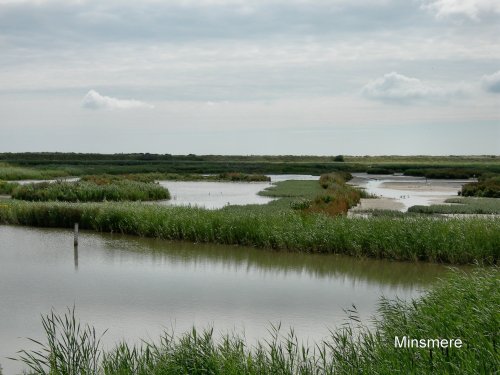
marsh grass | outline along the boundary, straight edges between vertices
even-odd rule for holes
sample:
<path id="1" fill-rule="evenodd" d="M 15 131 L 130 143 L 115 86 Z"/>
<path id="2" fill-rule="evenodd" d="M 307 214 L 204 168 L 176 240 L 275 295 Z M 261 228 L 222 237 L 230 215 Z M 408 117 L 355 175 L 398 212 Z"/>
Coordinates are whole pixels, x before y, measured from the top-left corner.
<path id="1" fill-rule="evenodd" d="M 170 195 L 167 189 L 156 183 L 141 182 L 124 179 L 100 179 L 96 178 L 92 180 L 72 182 L 59 181 L 51 183 L 36 183 L 21 185 L 15 188 L 11 194 L 14 199 L 30 201 L 54 201 L 77 202 L 127 201 L 145 201 L 169 199 Z"/>
<path id="2" fill-rule="evenodd" d="M 382 299 L 373 328 L 369 329 L 361 323 L 355 307 L 346 310 L 348 319 L 345 325 L 330 330 L 329 338 L 312 345 L 303 345 L 292 329 L 283 335 L 279 324 L 270 327 L 268 338 L 259 340 L 255 346 L 249 346 L 243 337 L 235 334 L 216 337 L 213 329 L 192 330 L 181 335 L 165 332 L 157 342 L 145 341 L 140 346 L 131 346 L 123 342 L 110 351 L 103 350 L 95 330 L 87 325 L 82 330 L 72 309 L 63 316 L 57 316 L 53 312 L 42 318 L 47 343 L 32 340 L 39 348 L 32 351 L 21 351 L 19 360 L 23 362 L 37 374 L 64 375 L 76 374 L 129 375 L 212 374 L 229 375 L 280 374 L 284 375 L 343 374 L 494 374 L 500 366 L 498 344 L 500 337 L 498 307 L 500 303 L 500 294 L 498 268 L 477 268 L 468 273 L 456 271 L 448 278 L 440 282 L 418 300 L 408 301 Z M 464 343 L 463 348 L 394 348 L 395 336 L 422 339 L 460 338 Z"/>
<path id="3" fill-rule="evenodd" d="M 19 184 L 0 180 L 0 194 L 3 194 L 10 195 Z"/>
<path id="4" fill-rule="evenodd" d="M 157 238 L 253 246 L 263 248 L 314 253 L 336 253 L 358 256 L 404 260 L 419 260 L 463 264 L 477 260 L 492 264 L 498 261 L 500 238 L 500 218 L 481 219 L 439 218 L 422 216 L 398 218 L 377 217 L 368 219 L 360 218 L 332 217 L 322 214 L 307 214 L 287 209 L 279 210 L 241 206 L 226 210 L 210 210 L 188 207 L 172 207 L 134 203 L 84 203 L 26 202 L 13 200 L 0 203 L 0 223 L 50 227 L 62 227 L 71 228 L 75 222 L 79 222 L 82 229 L 90 229 L 103 232 L 116 232 Z"/>
<path id="5" fill-rule="evenodd" d="M 118 174 L 114 175 L 108 174 L 88 175 L 82 176 L 81 180 L 94 182 L 100 184 L 109 183 L 112 181 L 129 180 L 143 182 L 152 182 L 164 180 L 173 181 L 221 181 L 244 182 L 263 182 L 270 181 L 270 177 L 258 174 L 250 174 L 233 172 L 231 173 L 224 173 L 208 175 L 196 174 L 157 173 L 136 173 Z"/>
<path id="6" fill-rule="evenodd" d="M 349 173 L 335 172 L 321 175 L 318 181 L 307 180 L 309 181 L 293 180 L 279 182 L 268 188 L 260 192 L 259 195 L 278 198 L 293 198 L 288 201 L 291 208 L 295 210 L 300 210 L 311 213 L 324 213 L 332 216 L 345 215 L 349 209 L 357 204 L 362 196 L 366 196 L 366 193 L 352 186 L 346 184 L 346 180 L 353 178 Z"/>
<path id="7" fill-rule="evenodd" d="M 38 169 L 23 167 L 14 166 L 4 163 L 0 163 L 0 180 L 14 180 L 37 179 L 48 179 L 60 177 L 66 177 L 70 176 L 69 172 L 65 168 L 57 169 Z"/>
<path id="8" fill-rule="evenodd" d="M 59 315 L 52 311 L 47 315 L 42 316 L 42 324 L 46 337 L 46 344 L 33 339 L 29 340 L 38 345 L 38 350 L 29 351 L 23 350 L 19 352 L 21 361 L 29 367 L 34 374 L 47 375 L 57 374 L 74 375 L 97 374 L 100 370 L 102 350 L 100 344 L 102 335 L 97 335 L 95 328 L 88 325 L 83 325 L 75 318 L 75 311 L 74 307 L 64 314 Z"/>
<path id="9" fill-rule="evenodd" d="M 258 195 L 277 198 L 283 198 L 281 197 L 292 198 L 299 198 L 312 199 L 323 192 L 323 190 L 319 184 L 317 180 L 289 180 L 285 181 L 282 181 L 275 183 L 269 187 L 259 192 Z"/>
<path id="10" fill-rule="evenodd" d="M 480 198 L 469 197 L 465 198 L 452 198 L 445 200 L 445 204 L 425 206 L 416 205 L 409 208 L 408 212 L 412 213 L 435 214 L 500 214 L 500 199 L 496 198 Z"/>

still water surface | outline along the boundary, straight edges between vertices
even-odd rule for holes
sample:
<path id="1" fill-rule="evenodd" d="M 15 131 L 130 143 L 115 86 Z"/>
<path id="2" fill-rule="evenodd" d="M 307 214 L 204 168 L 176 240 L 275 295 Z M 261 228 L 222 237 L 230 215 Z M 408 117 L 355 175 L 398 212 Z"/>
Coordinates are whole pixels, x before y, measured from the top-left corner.
<path id="1" fill-rule="evenodd" d="M 160 204 L 173 205 L 189 205 L 203 207 L 209 209 L 218 209 L 228 205 L 267 204 L 275 198 L 260 196 L 257 193 L 267 188 L 273 183 L 288 180 L 318 180 L 320 176 L 302 175 L 267 175 L 271 178 L 271 182 L 226 182 L 204 181 L 159 181 L 160 184 L 168 189 L 171 195 L 171 199 L 167 201 L 161 201 Z"/>
<path id="2" fill-rule="evenodd" d="M 268 251 L 242 247 L 184 243 L 117 235 L 81 232 L 78 253 L 74 253 L 72 232 L 68 230 L 0 226 L 0 362 L 6 375 L 18 372 L 21 365 L 4 357 L 13 356 L 18 349 L 33 347 L 25 337 L 42 338 L 40 314 L 49 312 L 51 308 L 61 311 L 75 303 L 78 316 L 101 331 L 109 329 L 104 338 L 105 345 L 110 348 L 120 339 L 138 343 L 140 338 L 156 339 L 162 330 L 174 328 L 176 332 L 183 332 L 195 325 L 201 327 L 213 326 L 216 332 L 244 332 L 249 342 L 266 336 L 271 323 L 281 322 L 283 327 L 293 326 L 301 339 L 312 341 L 328 336 L 327 328 L 344 323 L 346 316 L 342 309 L 355 304 L 366 323 L 374 313 L 380 296 L 414 298 L 447 270 L 440 265 L 363 260 L 340 256 L 300 254 Z"/>

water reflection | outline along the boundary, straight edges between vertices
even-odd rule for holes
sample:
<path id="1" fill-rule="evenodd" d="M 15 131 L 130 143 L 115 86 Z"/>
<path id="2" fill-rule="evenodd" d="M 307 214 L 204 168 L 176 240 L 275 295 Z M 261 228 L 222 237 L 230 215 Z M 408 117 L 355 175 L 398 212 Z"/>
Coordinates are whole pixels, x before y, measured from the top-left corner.
<path id="1" fill-rule="evenodd" d="M 74 246 L 74 268 L 76 272 L 78 269 L 78 246 L 76 243 Z"/>
<path id="2" fill-rule="evenodd" d="M 426 286 L 442 274 L 446 267 L 438 264 L 425 263 L 397 262 L 364 258 L 356 258 L 340 255 L 310 254 L 272 251 L 238 246 L 219 246 L 211 244 L 196 244 L 184 242 L 168 241 L 115 234 L 103 235 L 106 248 L 110 250 L 107 256 L 113 261 L 119 261 L 123 255 L 129 256 L 132 252 L 139 258 L 144 257 L 152 259 L 154 263 L 201 268 L 214 264 L 219 264 L 225 270 L 242 273 L 258 273 L 264 276 L 268 275 L 279 276 L 305 276 L 317 278 L 334 278 L 341 282 L 347 281 L 354 284 L 364 282 L 400 288 L 412 289 Z"/>

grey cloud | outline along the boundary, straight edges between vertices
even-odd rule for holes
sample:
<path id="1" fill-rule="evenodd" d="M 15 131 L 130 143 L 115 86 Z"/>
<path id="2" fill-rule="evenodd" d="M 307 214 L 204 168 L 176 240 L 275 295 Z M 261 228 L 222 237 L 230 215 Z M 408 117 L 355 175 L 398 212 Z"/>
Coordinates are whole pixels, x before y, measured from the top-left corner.
<path id="1" fill-rule="evenodd" d="M 244 39 L 278 37 L 285 35 L 323 37 L 327 35 L 335 37 L 343 33 L 353 31 L 364 33 L 375 30 L 400 29 L 425 22 L 425 16 L 415 11 L 415 4 L 392 0 L 379 0 L 370 2 L 338 0 L 326 1 L 284 1 L 280 0 L 264 1 L 184 1 L 178 0 L 166 2 L 152 1 L 92 1 L 28 1 L 8 3 L 0 3 L 0 33 L 5 37 L 16 38 L 17 42 L 43 44 L 85 43 L 91 40 L 99 43 L 140 40 L 157 41 L 183 41 L 197 39 L 222 38 L 227 39 L 239 38 Z"/>
<path id="2" fill-rule="evenodd" d="M 477 21 L 492 15 L 493 14 L 500 14 L 500 2 L 497 0 L 428 0 L 423 3 L 422 8 L 429 11 L 434 14 L 436 18 L 441 19 L 456 16 L 462 16 Z"/>
<path id="3" fill-rule="evenodd" d="M 406 76 L 395 72 L 391 72 L 366 84 L 362 89 L 362 95 L 370 99 L 376 100 L 406 103 L 422 101 L 437 101 L 446 99 L 451 97 L 463 95 L 466 89 L 460 88 L 442 88 L 416 78 Z"/>
<path id="4" fill-rule="evenodd" d="M 132 99 L 127 100 L 119 99 L 113 97 L 105 96 L 100 94 L 94 90 L 90 90 L 85 96 L 82 101 L 82 107 L 87 109 L 91 109 L 95 110 L 100 109 L 109 109 L 113 110 L 118 109 L 151 109 L 155 107 L 147 103 L 140 101 Z"/>
<path id="5" fill-rule="evenodd" d="M 490 75 L 486 75 L 482 77 L 481 82 L 482 86 L 486 91 L 494 93 L 500 93 L 500 70 Z"/>

